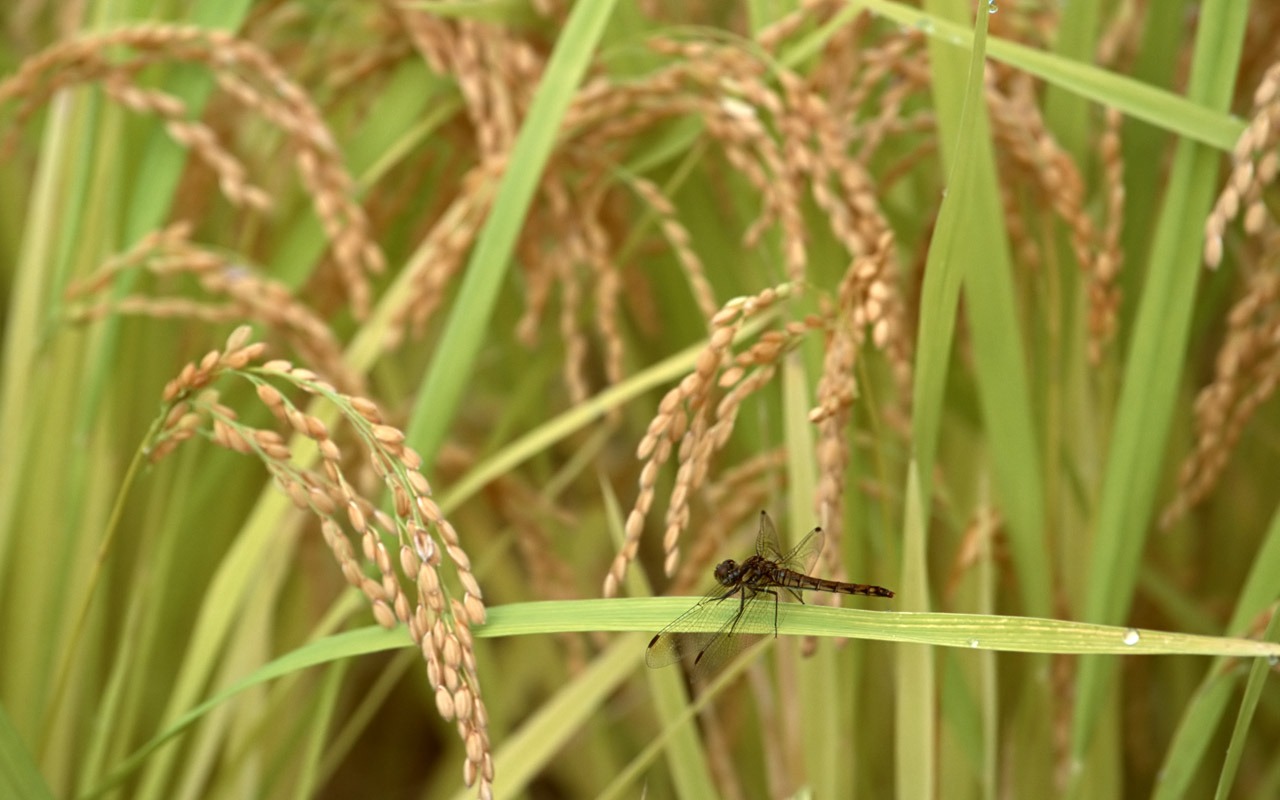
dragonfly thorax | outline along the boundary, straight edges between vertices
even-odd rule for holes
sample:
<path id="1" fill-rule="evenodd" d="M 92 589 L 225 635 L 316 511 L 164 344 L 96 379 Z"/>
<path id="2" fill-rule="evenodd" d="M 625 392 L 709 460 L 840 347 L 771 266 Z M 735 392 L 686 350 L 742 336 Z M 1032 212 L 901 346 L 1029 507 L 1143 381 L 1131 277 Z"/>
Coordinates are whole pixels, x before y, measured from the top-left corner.
<path id="1" fill-rule="evenodd" d="M 724 586 L 734 586 L 739 582 L 740 574 L 740 568 L 737 562 L 732 559 L 726 559 L 718 564 L 715 569 L 714 574 L 717 581 Z"/>

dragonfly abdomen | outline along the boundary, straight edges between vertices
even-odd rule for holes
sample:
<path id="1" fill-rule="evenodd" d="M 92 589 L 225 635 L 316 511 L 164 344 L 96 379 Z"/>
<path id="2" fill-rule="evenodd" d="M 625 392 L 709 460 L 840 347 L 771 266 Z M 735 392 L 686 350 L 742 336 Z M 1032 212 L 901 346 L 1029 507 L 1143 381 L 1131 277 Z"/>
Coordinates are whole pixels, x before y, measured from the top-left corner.
<path id="1" fill-rule="evenodd" d="M 814 577 L 788 570 L 779 570 L 774 577 L 779 585 L 788 588 L 844 594 L 874 596 L 890 598 L 895 597 L 892 591 L 876 585 L 850 583 Z"/>

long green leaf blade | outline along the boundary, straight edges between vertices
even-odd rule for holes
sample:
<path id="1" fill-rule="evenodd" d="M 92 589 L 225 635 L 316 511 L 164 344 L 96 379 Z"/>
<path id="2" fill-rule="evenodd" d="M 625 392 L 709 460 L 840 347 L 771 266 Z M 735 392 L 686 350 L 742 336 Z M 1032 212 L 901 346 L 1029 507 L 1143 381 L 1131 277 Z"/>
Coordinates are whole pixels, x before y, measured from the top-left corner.
<path id="1" fill-rule="evenodd" d="M 1180 141 L 1162 208 L 1123 379 L 1120 401 L 1104 474 L 1084 618 L 1102 622 L 1119 622 L 1127 614 L 1165 455 L 1165 447 L 1182 369 L 1200 264 L 1202 227 L 1186 224 L 1188 219 L 1203 219 L 1209 210 L 1218 168 L 1218 153 L 1194 141 Z M 1243 4 L 1220 2 L 1206 4 L 1197 37 L 1190 89 L 1191 98 L 1213 108 L 1225 108 L 1230 100 L 1248 12 Z M 1073 758 L 1083 760 L 1096 717 L 1100 713 L 1111 671 L 1105 662 L 1085 659 L 1080 668 L 1071 741 Z"/>

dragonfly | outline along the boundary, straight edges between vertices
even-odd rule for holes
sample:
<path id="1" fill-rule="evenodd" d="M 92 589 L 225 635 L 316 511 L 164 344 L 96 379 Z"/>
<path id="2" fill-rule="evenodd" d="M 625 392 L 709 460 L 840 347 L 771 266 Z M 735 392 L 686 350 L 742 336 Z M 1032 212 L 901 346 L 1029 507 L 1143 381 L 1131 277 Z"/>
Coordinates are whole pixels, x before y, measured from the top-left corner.
<path id="1" fill-rule="evenodd" d="M 698 673 L 710 673 L 767 630 L 771 610 L 773 634 L 777 637 L 779 590 L 785 591 L 803 603 L 800 592 L 805 590 L 893 598 L 894 592 L 881 586 L 836 581 L 808 575 L 824 545 L 824 533 L 817 526 L 793 548 L 784 554 L 773 522 L 765 511 L 761 511 L 754 555 L 741 562 L 730 559 L 720 562 L 713 571 L 718 585 L 699 602 L 653 637 L 647 647 L 645 657 L 648 668 L 659 668 L 681 661 L 691 661 L 691 668 Z"/>

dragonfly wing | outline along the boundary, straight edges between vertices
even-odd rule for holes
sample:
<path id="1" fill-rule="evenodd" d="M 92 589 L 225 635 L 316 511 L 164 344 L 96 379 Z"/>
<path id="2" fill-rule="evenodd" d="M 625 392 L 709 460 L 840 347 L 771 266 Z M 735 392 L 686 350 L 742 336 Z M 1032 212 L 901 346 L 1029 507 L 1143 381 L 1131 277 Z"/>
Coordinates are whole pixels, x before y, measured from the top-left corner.
<path id="1" fill-rule="evenodd" d="M 695 675 L 706 677 L 713 674 L 749 646 L 766 634 L 772 635 L 775 631 L 775 612 L 777 605 L 775 595 L 767 592 L 750 593 L 741 609 L 741 613 L 734 613 L 716 633 L 713 637 L 704 643 L 701 650 L 694 654 L 692 670 Z M 725 600 L 725 604 L 735 602 L 736 598 Z"/>
<path id="2" fill-rule="evenodd" d="M 710 633 L 680 632 L 680 633 L 664 632 L 655 636 L 646 649 L 645 662 L 649 668 L 657 669 L 681 661 L 692 660 L 707 647 L 716 634 Z"/>
<path id="3" fill-rule="evenodd" d="M 755 554 L 762 556 L 770 561 L 781 562 L 784 558 L 777 532 L 771 519 L 763 509 L 760 513 L 760 525 L 756 543 Z"/>
<path id="4" fill-rule="evenodd" d="M 645 658 L 648 667 L 657 668 L 669 665 L 687 657 L 691 659 L 704 649 L 717 634 L 717 627 L 723 618 L 722 614 L 736 612 L 738 603 L 727 596 L 724 587 L 717 587 L 691 608 L 669 624 L 650 640 Z"/>
<path id="5" fill-rule="evenodd" d="M 823 548 L 825 538 L 821 527 L 815 528 L 790 550 L 784 553 L 781 547 L 779 537 L 771 519 L 763 510 L 761 516 L 760 530 L 757 537 L 756 554 L 785 568 L 804 573 L 809 574 Z"/>
<path id="6" fill-rule="evenodd" d="M 823 548 L 825 540 L 825 535 L 821 527 L 816 527 L 779 560 L 779 564 L 785 568 L 806 574 L 812 574 L 812 570 Z"/>
<path id="7" fill-rule="evenodd" d="M 763 634 L 774 630 L 775 599 L 773 594 L 750 592 L 744 603 L 738 589 L 721 591 L 709 596 L 671 623 L 651 640 L 646 650 L 645 663 L 649 668 L 660 668 L 679 661 L 685 662 L 693 672 L 699 675 L 710 675 Z"/>
<path id="8" fill-rule="evenodd" d="M 737 619 L 735 615 L 716 633 L 700 643 L 701 647 L 692 653 L 689 661 L 691 672 L 702 677 L 710 676 L 717 672 L 721 666 L 729 661 L 759 637 L 735 633 L 734 630 Z"/>

